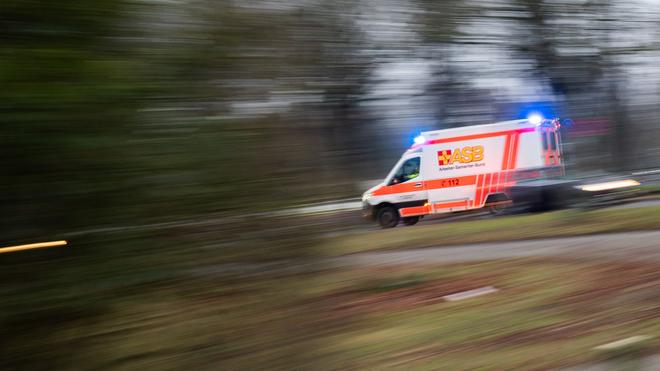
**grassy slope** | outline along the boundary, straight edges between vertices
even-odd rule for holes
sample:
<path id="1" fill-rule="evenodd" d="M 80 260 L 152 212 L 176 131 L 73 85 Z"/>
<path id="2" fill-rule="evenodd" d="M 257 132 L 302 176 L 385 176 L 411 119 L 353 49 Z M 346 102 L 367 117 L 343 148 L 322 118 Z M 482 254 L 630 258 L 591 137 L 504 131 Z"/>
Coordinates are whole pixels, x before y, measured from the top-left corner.
<path id="1" fill-rule="evenodd" d="M 392 367 L 403 369 L 443 369 L 460 370 L 483 369 L 546 369 L 593 361 L 601 357 L 591 349 L 601 344 L 639 334 L 655 334 L 660 332 L 660 297 L 653 293 L 660 281 L 660 275 L 652 273 L 659 267 L 611 266 L 588 262 L 518 260 L 505 262 L 493 262 L 428 269 L 410 268 L 396 272 L 369 270 L 348 273 L 339 281 L 345 283 L 344 290 L 350 291 L 361 288 L 358 298 L 343 298 L 337 310 L 353 317 L 356 322 L 356 330 L 331 336 L 328 347 L 337 353 L 326 361 L 339 367 L 380 369 Z M 436 280 L 444 284 L 484 274 L 489 275 L 488 282 L 502 290 L 497 293 L 453 303 L 430 299 L 420 294 Z M 410 288 L 394 288 L 385 295 L 381 293 L 382 281 L 392 282 L 393 277 L 409 283 L 410 273 L 423 278 Z M 623 277 L 634 271 L 638 278 L 627 281 Z M 613 273 L 620 273 L 620 279 L 607 280 Z M 657 349 L 660 344 L 656 338 L 649 347 Z M 368 289 L 369 285 L 378 288 L 376 295 Z M 370 301 L 369 296 L 379 295 L 378 300 Z M 644 280 L 639 275 L 654 275 Z"/>
<path id="2" fill-rule="evenodd" d="M 2 256 L 0 323 L 0 344 L 7 355 L 0 360 L 0 368 L 51 369 L 131 369 L 255 369 L 267 366 L 272 369 L 313 368 L 381 368 L 386 365 L 440 368 L 444 364 L 466 369 L 489 364 L 505 367 L 533 364 L 550 365 L 559 358 L 571 363 L 589 359 L 588 347 L 641 331 L 659 332 L 657 295 L 609 302 L 594 307 L 594 302 L 584 303 L 585 308 L 601 308 L 602 330 L 597 333 L 578 335 L 575 340 L 558 340 L 549 345 L 534 339 L 547 335 L 534 329 L 596 318 L 594 313 L 580 313 L 568 304 L 554 305 L 555 298 L 598 282 L 600 277 L 579 274 L 587 269 L 585 263 L 529 264 L 520 262 L 472 264 L 417 271 L 335 271 L 317 275 L 233 274 L 190 273 L 201 265 L 226 261 L 224 244 L 209 244 L 209 236 L 223 235 L 215 225 L 206 230 L 178 228 L 147 235 L 120 234 L 72 241 L 71 247 Z M 658 208 L 565 212 L 395 229 L 327 240 L 323 249 L 347 242 L 346 248 L 330 251 L 336 253 L 355 251 L 353 246 L 397 248 L 413 242 L 418 246 L 493 239 L 528 238 L 602 231 L 657 228 Z M 481 277 L 482 282 L 508 289 L 495 296 L 450 304 L 434 302 L 417 305 L 387 306 L 388 294 L 407 288 L 416 290 L 431 281 L 451 282 L 457 277 Z M 271 246 L 246 255 L 266 252 L 269 257 L 285 247 L 304 249 L 316 240 L 305 240 L 311 233 L 286 230 L 264 236 L 243 234 L 233 237 L 245 247 Z M 388 310 L 345 312 L 326 300 L 329 294 L 346 291 L 366 300 L 374 293 L 383 295 Z M 532 339 L 502 347 L 486 342 L 508 334 L 518 339 L 522 330 L 532 331 Z M 233 226 L 226 226 L 226 232 L 237 232 Z"/>
<path id="3" fill-rule="evenodd" d="M 590 349 L 597 345 L 634 335 L 660 333 L 659 266 L 612 265 L 595 262 L 547 260 L 505 261 L 423 268 L 405 267 L 329 271 L 314 275 L 266 275 L 255 277 L 179 277 L 172 281 L 126 286 L 94 293 L 87 304 L 80 302 L 65 309 L 42 305 L 40 310 L 26 309 L 24 320 L 4 328 L 3 347 L 6 355 L 1 362 L 7 368 L 22 366 L 27 369 L 155 369 L 169 370 L 260 369 L 446 369 L 459 370 L 482 369 L 545 369 L 593 361 L 599 356 Z M 442 295 L 484 285 L 496 285 L 500 292 L 450 304 L 439 299 Z M 107 302 L 96 314 L 89 312 L 95 301 Z M 655 350 L 660 344 L 655 339 L 651 346 Z"/>

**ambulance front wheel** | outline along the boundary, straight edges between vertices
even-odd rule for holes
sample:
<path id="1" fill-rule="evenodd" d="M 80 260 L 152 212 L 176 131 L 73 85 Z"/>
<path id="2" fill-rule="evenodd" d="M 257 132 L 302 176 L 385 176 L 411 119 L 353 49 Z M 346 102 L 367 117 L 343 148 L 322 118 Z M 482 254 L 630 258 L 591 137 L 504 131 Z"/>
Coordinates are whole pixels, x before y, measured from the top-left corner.
<path id="1" fill-rule="evenodd" d="M 402 222 L 407 226 L 412 226 L 418 223 L 420 219 L 419 215 L 414 217 L 407 217 L 402 219 Z"/>
<path id="2" fill-rule="evenodd" d="M 382 228 L 391 228 L 396 227 L 400 219 L 398 211 L 396 208 L 389 206 L 384 206 L 378 211 L 377 215 L 377 219 L 379 223 Z"/>

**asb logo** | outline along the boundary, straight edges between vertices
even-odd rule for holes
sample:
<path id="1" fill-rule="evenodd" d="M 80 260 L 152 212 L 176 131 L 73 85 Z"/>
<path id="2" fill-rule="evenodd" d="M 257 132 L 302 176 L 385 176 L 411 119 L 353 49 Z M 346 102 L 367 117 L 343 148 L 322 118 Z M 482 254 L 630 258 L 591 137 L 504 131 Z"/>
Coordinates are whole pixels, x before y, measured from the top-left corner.
<path id="1" fill-rule="evenodd" d="M 469 146 L 467 147 L 452 149 L 438 151 L 438 161 L 440 166 L 444 166 L 451 165 L 455 163 L 470 163 L 484 160 L 484 146 Z"/>

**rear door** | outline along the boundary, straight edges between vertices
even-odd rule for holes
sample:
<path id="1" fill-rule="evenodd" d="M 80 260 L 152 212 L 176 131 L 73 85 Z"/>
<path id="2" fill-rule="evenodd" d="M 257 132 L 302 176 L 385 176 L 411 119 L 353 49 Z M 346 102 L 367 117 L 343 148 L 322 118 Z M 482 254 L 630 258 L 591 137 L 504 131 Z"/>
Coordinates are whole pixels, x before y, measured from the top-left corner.
<path id="1" fill-rule="evenodd" d="M 542 139 L 543 143 L 545 166 L 559 166 L 562 162 L 561 156 L 560 141 L 560 135 L 557 129 L 551 128 L 543 128 L 543 137 Z"/>

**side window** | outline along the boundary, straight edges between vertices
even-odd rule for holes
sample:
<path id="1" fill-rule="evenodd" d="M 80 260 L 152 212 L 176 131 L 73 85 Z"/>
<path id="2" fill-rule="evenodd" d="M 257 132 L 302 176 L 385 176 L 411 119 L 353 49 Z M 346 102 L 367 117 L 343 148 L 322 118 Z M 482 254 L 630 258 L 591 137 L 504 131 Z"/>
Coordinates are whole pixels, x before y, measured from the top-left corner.
<path id="1" fill-rule="evenodd" d="M 420 157 L 416 157 L 407 160 L 401 165 L 390 182 L 390 185 L 402 183 L 416 178 L 419 176 L 420 168 Z"/>

